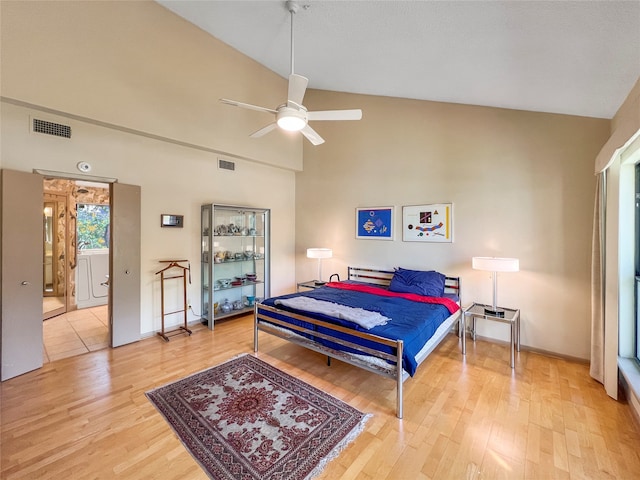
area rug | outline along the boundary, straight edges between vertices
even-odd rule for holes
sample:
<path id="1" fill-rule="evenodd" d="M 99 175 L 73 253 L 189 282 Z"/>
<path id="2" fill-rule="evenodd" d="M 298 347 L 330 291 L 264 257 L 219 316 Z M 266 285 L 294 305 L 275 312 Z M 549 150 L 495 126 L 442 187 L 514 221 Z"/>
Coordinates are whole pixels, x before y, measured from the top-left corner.
<path id="1" fill-rule="evenodd" d="M 172 427 L 185 446 L 212 479 L 264 480 L 296 480 L 309 479 L 319 474 L 328 462 L 337 456 L 344 447 L 358 436 L 369 416 L 312 386 L 297 379 L 250 355 L 244 355 L 217 366 L 148 392 L 147 396 Z"/>

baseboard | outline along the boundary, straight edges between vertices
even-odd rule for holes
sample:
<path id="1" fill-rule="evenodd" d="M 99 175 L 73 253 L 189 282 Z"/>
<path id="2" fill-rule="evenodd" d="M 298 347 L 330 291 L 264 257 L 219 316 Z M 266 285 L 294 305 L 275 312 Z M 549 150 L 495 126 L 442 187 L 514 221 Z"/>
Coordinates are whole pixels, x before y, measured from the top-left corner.
<path id="1" fill-rule="evenodd" d="M 520 348 L 521 351 L 526 351 L 537 354 L 554 358 L 557 358 L 577 363 L 589 364 L 589 359 L 581 358 L 549 351 L 525 345 L 521 343 Z M 476 335 L 476 339 L 492 343 L 501 345 L 510 346 L 510 342 L 493 338 Z"/>

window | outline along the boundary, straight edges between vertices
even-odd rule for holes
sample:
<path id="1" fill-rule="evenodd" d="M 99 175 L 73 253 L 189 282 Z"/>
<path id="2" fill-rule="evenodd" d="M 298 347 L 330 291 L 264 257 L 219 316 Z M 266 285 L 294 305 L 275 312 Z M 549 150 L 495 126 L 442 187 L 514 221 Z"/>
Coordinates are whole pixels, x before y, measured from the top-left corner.
<path id="1" fill-rule="evenodd" d="M 110 224 L 110 208 L 108 205 L 86 204 L 77 204 L 77 249 L 109 249 Z"/>

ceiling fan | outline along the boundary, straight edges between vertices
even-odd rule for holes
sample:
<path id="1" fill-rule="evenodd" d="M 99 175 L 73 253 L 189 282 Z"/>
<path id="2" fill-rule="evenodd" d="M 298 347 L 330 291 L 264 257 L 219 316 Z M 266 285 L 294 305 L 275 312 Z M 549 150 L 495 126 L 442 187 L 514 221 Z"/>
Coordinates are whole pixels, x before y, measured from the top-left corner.
<path id="1" fill-rule="evenodd" d="M 294 73 L 294 16 L 300 8 L 296 1 L 290 0 L 286 2 L 286 6 L 291 16 L 291 72 L 289 76 L 287 101 L 274 109 L 249 104 L 223 98 L 219 99 L 221 103 L 248 109 L 274 114 L 275 121 L 252 133 L 250 137 L 257 138 L 266 134 L 278 127 L 288 131 L 299 131 L 314 145 L 323 144 L 324 140 L 307 122 L 312 121 L 343 120 L 359 120 L 363 117 L 361 109 L 341 110 L 309 111 L 302 104 L 308 83 L 308 78 Z"/>

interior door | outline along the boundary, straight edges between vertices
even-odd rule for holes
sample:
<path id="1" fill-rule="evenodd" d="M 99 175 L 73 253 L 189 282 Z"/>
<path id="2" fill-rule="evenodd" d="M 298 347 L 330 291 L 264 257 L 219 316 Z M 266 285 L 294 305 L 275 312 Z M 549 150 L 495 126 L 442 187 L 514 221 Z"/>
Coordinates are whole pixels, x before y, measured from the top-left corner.
<path id="1" fill-rule="evenodd" d="M 43 178 L 36 174 L 4 169 L 1 173 L 0 185 L 2 202 L 1 211 L 1 285 L 2 289 L 0 314 L 1 334 L 1 380 L 5 380 L 41 367 L 43 362 L 42 288 L 43 280 L 42 257 L 43 247 Z"/>
<path id="2" fill-rule="evenodd" d="M 140 267 L 141 243 L 140 239 L 141 219 L 140 207 L 141 191 L 140 186 L 112 183 L 110 194 L 111 199 L 110 266 L 110 273 L 109 282 L 110 292 L 109 299 L 111 346 L 115 347 L 140 340 Z"/>

